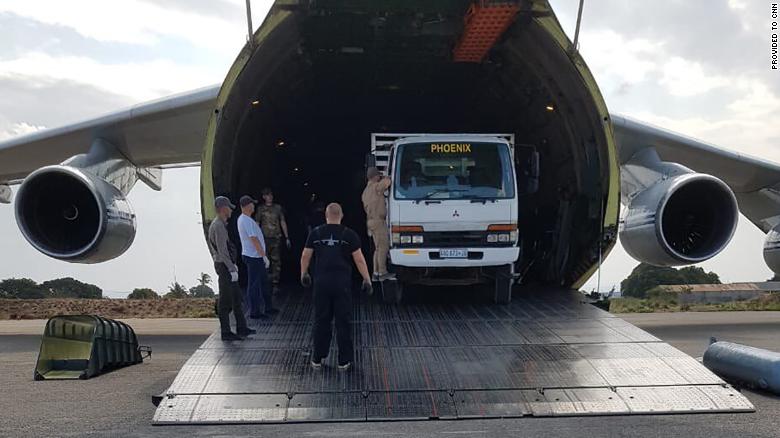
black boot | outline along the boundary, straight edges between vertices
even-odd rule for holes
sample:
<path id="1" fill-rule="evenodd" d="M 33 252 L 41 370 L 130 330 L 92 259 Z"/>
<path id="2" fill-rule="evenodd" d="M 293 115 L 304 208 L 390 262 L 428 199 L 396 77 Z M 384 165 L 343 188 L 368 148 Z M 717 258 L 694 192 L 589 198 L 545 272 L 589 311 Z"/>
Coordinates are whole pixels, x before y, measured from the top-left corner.
<path id="1" fill-rule="evenodd" d="M 247 329 L 239 330 L 237 332 L 238 336 L 242 337 L 246 337 L 257 333 L 257 331 L 253 329 L 245 328 Z"/>
<path id="2" fill-rule="evenodd" d="M 221 333 L 221 339 L 224 341 L 239 341 L 243 339 L 242 337 L 231 332 Z"/>

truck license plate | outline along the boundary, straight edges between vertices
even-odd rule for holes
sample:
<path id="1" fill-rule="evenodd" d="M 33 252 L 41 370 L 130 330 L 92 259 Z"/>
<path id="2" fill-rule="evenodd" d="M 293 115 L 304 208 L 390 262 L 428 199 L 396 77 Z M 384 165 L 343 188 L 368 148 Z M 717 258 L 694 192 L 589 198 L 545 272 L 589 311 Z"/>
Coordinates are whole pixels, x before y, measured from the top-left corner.
<path id="1" fill-rule="evenodd" d="M 441 258 L 468 258 L 468 250 L 464 249 L 440 249 L 439 254 Z"/>

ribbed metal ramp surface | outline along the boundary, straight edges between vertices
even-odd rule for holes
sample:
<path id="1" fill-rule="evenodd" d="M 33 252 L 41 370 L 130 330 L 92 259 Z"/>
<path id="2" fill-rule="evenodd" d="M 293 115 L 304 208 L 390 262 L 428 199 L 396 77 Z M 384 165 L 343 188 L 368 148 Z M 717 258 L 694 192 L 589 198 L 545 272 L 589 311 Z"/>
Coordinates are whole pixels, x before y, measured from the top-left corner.
<path id="1" fill-rule="evenodd" d="M 181 370 L 155 413 L 153 424 L 181 424 L 375 421 L 540 416 L 561 416 L 754 411 L 750 402 L 695 360 L 637 327 L 583 302 L 577 292 L 548 290 L 530 294 L 516 294 L 511 306 L 477 303 L 472 298 L 446 298 L 446 293 L 422 302 L 395 306 L 355 298 L 353 333 L 356 351 L 356 367 L 344 374 L 335 369 L 335 342 L 325 367 L 317 372 L 309 366 L 312 308 L 308 294 L 295 293 L 283 298 L 282 311 L 273 321 L 257 326 L 258 334 L 242 342 L 223 343 L 216 332 L 195 352 Z"/>

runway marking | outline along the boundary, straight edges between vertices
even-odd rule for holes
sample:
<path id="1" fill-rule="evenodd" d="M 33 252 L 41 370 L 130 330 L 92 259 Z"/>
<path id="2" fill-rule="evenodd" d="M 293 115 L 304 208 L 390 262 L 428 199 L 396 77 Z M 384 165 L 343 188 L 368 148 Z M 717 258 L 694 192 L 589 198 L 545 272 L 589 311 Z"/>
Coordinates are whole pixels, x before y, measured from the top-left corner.
<path id="1" fill-rule="evenodd" d="M 303 435 L 309 436 L 320 437 L 335 437 L 358 436 L 403 436 L 408 435 L 400 432 L 379 432 L 372 430 L 355 431 L 353 432 L 341 431 L 337 431 L 319 432 L 308 432 Z"/>

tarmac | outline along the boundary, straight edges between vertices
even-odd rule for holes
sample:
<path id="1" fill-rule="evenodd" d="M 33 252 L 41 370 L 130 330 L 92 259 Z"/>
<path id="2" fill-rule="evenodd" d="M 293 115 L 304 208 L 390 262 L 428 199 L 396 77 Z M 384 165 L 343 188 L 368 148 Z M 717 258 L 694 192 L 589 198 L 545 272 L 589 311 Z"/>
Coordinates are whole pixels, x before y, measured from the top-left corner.
<path id="1" fill-rule="evenodd" d="M 530 418 L 495 420 L 445 421 L 373 423 L 254 425 L 246 426 L 150 426 L 155 409 L 150 396 L 164 392 L 190 355 L 217 326 L 216 320 L 205 319 L 195 320 L 156 319 L 152 320 L 128 320 L 139 335 L 140 342 L 153 348 L 153 357 L 142 364 L 118 370 L 87 381 L 65 381 L 33 382 L 32 375 L 44 321 L 0 321 L 0 384 L 4 395 L 0 400 L 0 436 L 16 437 L 21 436 L 180 436 L 351 437 L 368 436 L 381 437 L 536 436 L 541 437 L 568 436 L 589 437 L 620 436 L 665 437 L 672 436 L 701 437 L 776 437 L 780 428 L 780 397 L 743 389 L 758 411 L 751 414 L 711 414 L 614 417 Z M 716 313 L 627 314 L 620 317 L 646 330 L 694 357 L 700 357 L 712 335 L 722 339 L 780 351 L 780 312 L 720 312 Z"/>

